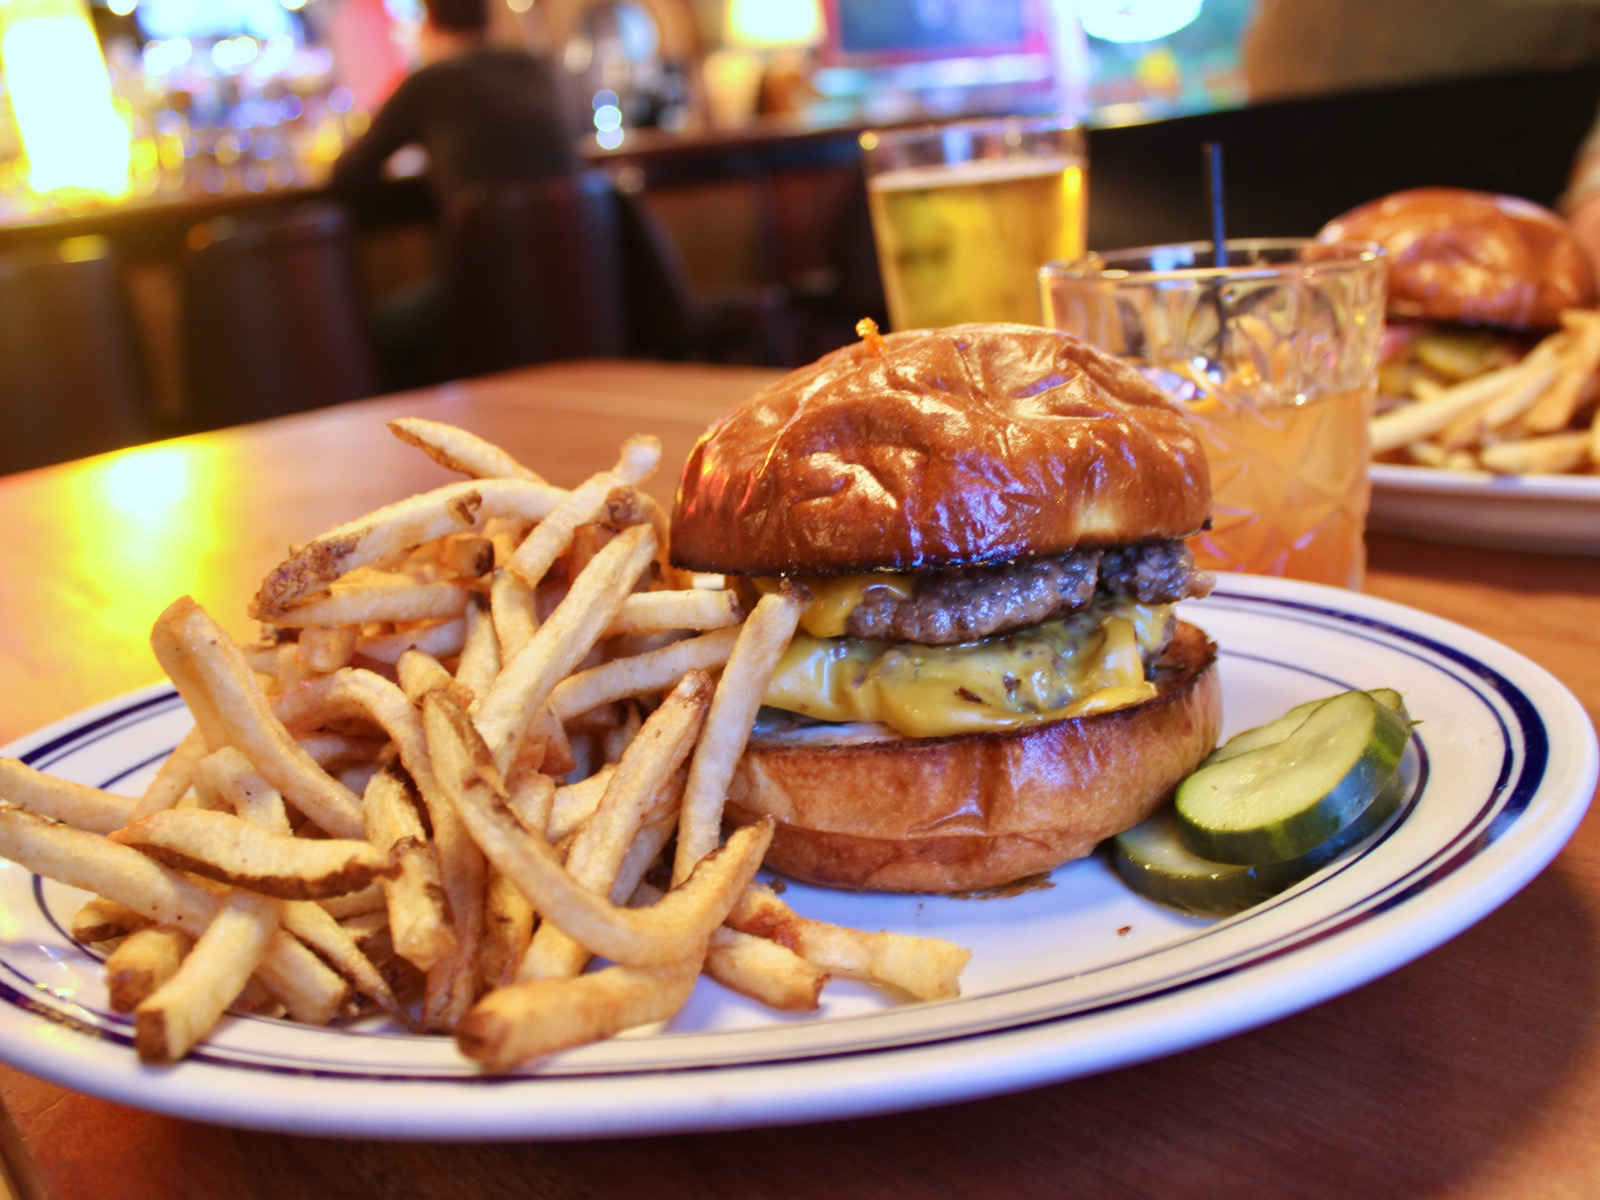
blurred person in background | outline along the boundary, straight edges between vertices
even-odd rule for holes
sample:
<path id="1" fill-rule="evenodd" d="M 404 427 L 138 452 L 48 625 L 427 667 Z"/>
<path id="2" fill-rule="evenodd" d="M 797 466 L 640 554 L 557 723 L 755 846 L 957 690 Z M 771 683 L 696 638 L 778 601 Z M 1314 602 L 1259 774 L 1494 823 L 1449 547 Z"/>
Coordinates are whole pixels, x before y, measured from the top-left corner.
<path id="1" fill-rule="evenodd" d="M 474 184 L 522 181 L 575 173 L 580 165 L 552 63 L 524 48 L 490 44 L 488 0 L 428 0 L 419 39 L 422 66 L 406 77 L 373 117 L 368 131 L 346 149 L 334 165 L 331 182 L 335 191 L 354 200 L 369 194 L 383 181 L 386 162 L 400 149 L 417 145 L 427 154 L 427 174 L 443 207 L 464 188 Z"/>
<path id="2" fill-rule="evenodd" d="M 426 156 L 425 172 L 440 212 L 449 213 L 453 201 L 471 187 L 576 175 L 581 165 L 553 66 L 548 59 L 522 47 L 491 42 L 488 0 L 428 0 L 419 38 L 422 65 L 403 79 L 375 114 L 367 131 L 346 148 L 334 165 L 329 185 L 337 196 L 361 209 L 383 188 L 391 158 L 402 149 L 419 148 Z M 380 298 L 372 318 L 388 388 L 399 389 L 433 383 L 431 360 L 439 344 L 443 297 L 440 279 L 430 275 Z"/>

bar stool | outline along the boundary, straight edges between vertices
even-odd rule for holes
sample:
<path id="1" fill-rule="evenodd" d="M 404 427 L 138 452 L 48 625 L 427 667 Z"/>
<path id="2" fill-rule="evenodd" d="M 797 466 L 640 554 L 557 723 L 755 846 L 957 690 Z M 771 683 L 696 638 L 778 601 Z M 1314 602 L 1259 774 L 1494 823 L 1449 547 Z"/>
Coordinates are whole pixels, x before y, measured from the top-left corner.
<path id="1" fill-rule="evenodd" d="M 651 207 L 638 181 L 624 174 L 617 183 L 617 213 L 624 265 L 624 301 L 628 319 L 630 353 L 655 359 L 737 363 L 778 366 L 786 362 L 789 337 L 789 304 L 785 289 L 778 284 L 753 284 L 705 296 L 696 291 L 680 252 L 664 222 Z"/>
<path id="2" fill-rule="evenodd" d="M 326 203 L 309 203 L 283 210 L 215 218 L 190 230 L 182 266 L 181 340 L 186 392 L 186 424 L 195 429 L 213 428 L 297 412 L 372 395 L 381 390 L 376 357 L 363 309 L 348 221 L 341 207 Z"/>
<path id="3" fill-rule="evenodd" d="M 155 437 L 146 366 L 116 254 L 104 237 L 77 237 L 46 247 L 31 247 L 0 254 L 0 472 L 14 472 L 135 444 Z"/>
<path id="4" fill-rule="evenodd" d="M 595 170 L 576 176 L 480 187 L 463 192 L 446 215 L 442 244 L 442 366 L 446 376 L 465 377 L 555 359 L 621 355 L 627 351 L 628 334 L 615 194 L 607 174 Z"/>

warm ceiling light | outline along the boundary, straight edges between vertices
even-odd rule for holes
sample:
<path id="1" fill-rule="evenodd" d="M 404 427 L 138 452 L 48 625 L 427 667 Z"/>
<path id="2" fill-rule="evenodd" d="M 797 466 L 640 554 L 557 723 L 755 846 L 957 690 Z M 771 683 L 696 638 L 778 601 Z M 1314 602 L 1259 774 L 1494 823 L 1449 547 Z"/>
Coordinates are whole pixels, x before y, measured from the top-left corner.
<path id="1" fill-rule="evenodd" d="M 1166 37 L 1189 24 L 1198 16 L 1202 0 L 1082 0 L 1080 13 L 1083 29 L 1090 36 L 1103 40 L 1119 42 L 1148 42 Z"/>
<path id="2" fill-rule="evenodd" d="M 749 48 L 776 48 L 817 45 L 824 36 L 823 18 L 818 0 L 726 0 L 725 17 L 725 36 L 729 44 Z"/>
<path id="3" fill-rule="evenodd" d="M 30 188 L 40 193 L 76 188 L 120 199 L 128 195 L 131 151 L 129 130 L 114 109 L 107 70 L 83 0 L 5 0 L 0 3 L 0 61 L 28 165 Z"/>

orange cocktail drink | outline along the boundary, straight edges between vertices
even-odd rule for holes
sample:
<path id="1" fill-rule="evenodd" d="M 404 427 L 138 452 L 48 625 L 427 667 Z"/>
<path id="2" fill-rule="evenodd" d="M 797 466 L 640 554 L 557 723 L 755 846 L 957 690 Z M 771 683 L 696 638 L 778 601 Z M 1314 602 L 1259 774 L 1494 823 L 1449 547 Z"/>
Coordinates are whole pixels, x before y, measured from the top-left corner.
<path id="1" fill-rule="evenodd" d="M 1376 366 L 1383 325 L 1384 279 L 1381 252 L 1367 245 L 1324 246 L 1297 240 L 1228 242 L 1227 262 L 1214 266 L 1209 243 L 1155 247 L 1052 263 L 1040 272 L 1047 324 L 1075 333 L 1133 362 L 1182 404 L 1199 427 L 1211 467 L 1214 502 L 1213 525 L 1190 542 L 1198 562 L 1207 568 L 1279 575 L 1354 588 L 1361 585 L 1365 567 L 1364 529 L 1369 500 L 1367 428 L 1376 387 Z"/>

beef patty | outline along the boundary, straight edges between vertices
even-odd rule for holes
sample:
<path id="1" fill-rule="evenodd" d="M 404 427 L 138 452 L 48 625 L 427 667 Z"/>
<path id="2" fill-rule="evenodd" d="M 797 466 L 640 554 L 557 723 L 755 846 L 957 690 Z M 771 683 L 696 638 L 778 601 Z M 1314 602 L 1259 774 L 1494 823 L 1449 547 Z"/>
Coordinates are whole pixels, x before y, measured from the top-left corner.
<path id="1" fill-rule="evenodd" d="M 959 643 L 1057 618 L 1087 606 L 1098 591 L 1129 596 L 1144 604 L 1171 603 L 1186 597 L 1208 595 L 1212 585 L 1210 576 L 1196 568 L 1187 546 L 1181 541 L 1159 541 L 1105 550 L 1079 550 L 1051 557 L 929 573 L 919 578 L 913 595 L 899 600 L 886 589 L 868 589 L 846 621 L 846 632 L 853 637 L 901 640 L 932 645 Z"/>

